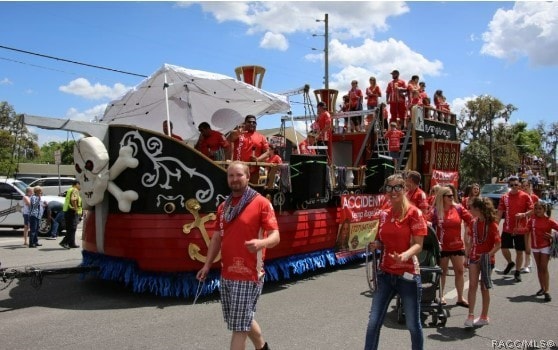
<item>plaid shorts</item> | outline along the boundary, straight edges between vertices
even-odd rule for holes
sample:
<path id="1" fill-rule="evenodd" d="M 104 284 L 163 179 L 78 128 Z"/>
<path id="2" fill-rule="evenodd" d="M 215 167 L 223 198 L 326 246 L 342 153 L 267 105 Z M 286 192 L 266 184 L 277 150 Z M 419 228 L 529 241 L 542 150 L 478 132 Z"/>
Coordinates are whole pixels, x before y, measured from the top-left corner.
<path id="1" fill-rule="evenodd" d="M 222 278 L 220 282 L 220 289 L 221 301 L 224 319 L 230 331 L 247 332 L 251 330 L 251 323 L 255 314 L 257 301 L 262 292 L 263 282 L 227 280 Z"/>

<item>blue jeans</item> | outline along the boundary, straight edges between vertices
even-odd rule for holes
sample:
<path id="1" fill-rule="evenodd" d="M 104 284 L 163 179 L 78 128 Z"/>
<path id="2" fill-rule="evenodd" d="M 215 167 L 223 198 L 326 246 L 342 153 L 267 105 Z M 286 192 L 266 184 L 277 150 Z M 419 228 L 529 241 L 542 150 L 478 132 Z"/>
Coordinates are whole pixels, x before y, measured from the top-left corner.
<path id="1" fill-rule="evenodd" d="M 51 226 L 50 237 L 57 237 L 59 229 L 60 223 L 61 225 L 62 220 L 64 220 L 64 213 L 65 212 L 61 211 L 57 213 L 57 215 L 52 220 Z"/>
<path id="2" fill-rule="evenodd" d="M 39 227 L 40 219 L 34 216 L 30 215 L 29 218 L 29 245 L 34 245 L 38 244 L 38 231 Z"/>
<path id="3" fill-rule="evenodd" d="M 411 334 L 412 350 L 422 350 L 424 341 L 420 316 L 421 280 L 420 275 L 414 275 L 412 280 L 407 280 L 400 276 L 379 272 L 378 275 L 378 288 L 374 295 L 370 313 L 369 321 L 366 333 L 365 350 L 372 350 L 378 349 L 380 330 L 389 306 L 390 302 L 396 294 L 400 295 L 404 310 L 407 328 Z"/>

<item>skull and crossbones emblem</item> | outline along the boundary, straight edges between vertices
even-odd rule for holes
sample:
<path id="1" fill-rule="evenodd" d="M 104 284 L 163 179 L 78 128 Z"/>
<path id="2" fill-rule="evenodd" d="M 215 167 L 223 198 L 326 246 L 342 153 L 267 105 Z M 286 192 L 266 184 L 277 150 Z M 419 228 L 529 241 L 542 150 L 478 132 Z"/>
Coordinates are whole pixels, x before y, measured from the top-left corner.
<path id="1" fill-rule="evenodd" d="M 123 212 L 130 212 L 132 202 L 138 199 L 138 192 L 131 190 L 123 191 L 113 182 L 122 172 L 128 168 L 136 168 L 140 162 L 133 155 L 133 151 L 131 147 L 127 146 L 122 147 L 119 151 L 119 156 L 109 170 L 109 154 L 104 144 L 97 137 L 85 137 L 78 141 L 74 149 L 74 160 L 77 177 L 81 185 L 81 191 L 84 202 L 91 207 L 102 202 L 106 190 L 114 196 L 118 202 L 118 208 Z"/>

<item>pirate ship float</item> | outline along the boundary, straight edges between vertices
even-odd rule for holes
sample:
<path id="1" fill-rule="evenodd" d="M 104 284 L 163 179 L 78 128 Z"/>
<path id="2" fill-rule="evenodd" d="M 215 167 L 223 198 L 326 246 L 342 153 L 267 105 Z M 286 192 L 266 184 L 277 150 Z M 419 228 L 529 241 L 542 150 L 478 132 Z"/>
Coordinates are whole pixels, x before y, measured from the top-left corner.
<path id="1" fill-rule="evenodd" d="M 285 114 L 281 119 L 283 135 L 290 121 L 315 119 L 315 115 L 292 117 L 287 96 L 270 93 L 260 89 L 265 69 L 258 66 L 239 67 L 236 71 L 237 79 L 218 74 L 192 70 L 166 64 L 121 98 L 109 104 L 101 121 L 90 123 L 24 115 L 26 124 L 46 128 L 76 131 L 87 135 L 75 143 L 74 158 L 77 178 L 81 180 L 81 196 L 89 208 L 83 227 L 83 265 L 98 267 L 100 278 L 123 282 L 137 292 L 148 292 L 165 296 L 194 296 L 199 285 L 194 276 L 204 262 L 211 235 L 215 233 L 215 210 L 229 193 L 226 178 L 226 163 L 211 160 L 187 144 L 162 133 L 162 121 L 172 121 L 175 132 L 187 139 L 197 138 L 199 122 L 208 122 L 213 129 L 226 133 L 242 123 L 246 115 Z M 284 140 L 281 154 L 286 163 L 270 171 L 267 181 L 251 185 L 271 200 L 276 212 L 281 234 L 281 243 L 266 253 L 266 279 L 282 280 L 307 271 L 343 264 L 363 255 L 365 244 L 377 226 L 377 210 L 381 202 L 379 192 L 385 176 L 393 170 L 382 136 L 378 110 L 365 112 L 372 115 L 372 121 L 365 132 L 346 134 L 335 132 L 324 156 L 291 154 L 291 140 Z M 428 183 L 435 169 L 452 172 L 458 169 L 459 145 L 456 141 L 455 124 L 432 120 L 429 115 L 439 113 L 414 107 L 399 161 L 400 169 L 420 169 Z M 209 294 L 218 287 L 219 256 L 200 293 Z M 316 101 L 322 101 L 334 112 L 337 90 L 314 90 Z M 334 114 L 335 125 L 349 114 Z M 309 86 L 299 89 L 309 102 Z M 340 230 L 342 220 L 349 222 L 350 230 Z"/>

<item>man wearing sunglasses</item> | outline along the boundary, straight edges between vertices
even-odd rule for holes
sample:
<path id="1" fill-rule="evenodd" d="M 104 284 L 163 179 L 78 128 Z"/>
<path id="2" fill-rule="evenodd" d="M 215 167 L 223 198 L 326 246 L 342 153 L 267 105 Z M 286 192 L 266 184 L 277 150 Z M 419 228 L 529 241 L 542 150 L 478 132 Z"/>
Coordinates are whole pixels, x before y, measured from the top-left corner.
<path id="1" fill-rule="evenodd" d="M 516 282 L 521 282 L 520 269 L 523 263 L 523 253 L 525 250 L 525 241 L 524 237 L 525 233 L 517 230 L 517 224 L 522 220 L 529 216 L 533 211 L 533 204 L 530 195 L 521 190 L 519 178 L 511 175 L 508 179 L 508 184 L 510 191 L 501 197 L 498 207 L 497 223 L 503 218 L 504 222 L 501 239 L 502 239 L 502 253 L 508 264 L 503 271 L 503 274 L 508 274 L 515 266 L 516 270 L 514 274 L 514 278 Z M 512 261 L 510 249 L 516 249 L 516 256 L 515 263 Z"/>
<path id="2" fill-rule="evenodd" d="M 245 120 L 244 127 L 237 140 L 234 140 L 234 148 L 232 148 L 232 161 L 237 160 L 245 162 L 262 162 L 269 157 L 269 145 L 266 137 L 256 131 L 257 124 L 255 115 L 246 115 Z M 250 166 L 250 183 L 258 184 L 259 178 L 259 166 Z"/>

